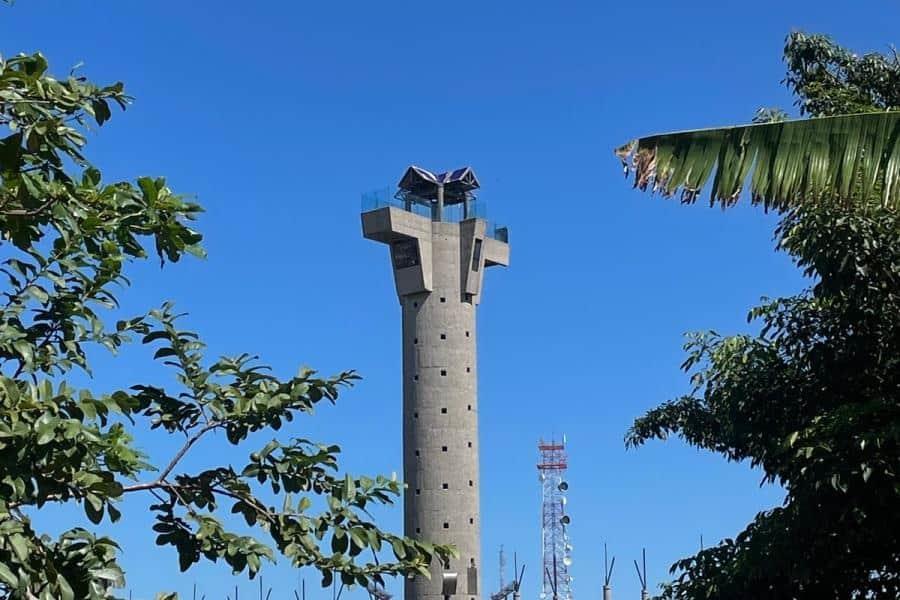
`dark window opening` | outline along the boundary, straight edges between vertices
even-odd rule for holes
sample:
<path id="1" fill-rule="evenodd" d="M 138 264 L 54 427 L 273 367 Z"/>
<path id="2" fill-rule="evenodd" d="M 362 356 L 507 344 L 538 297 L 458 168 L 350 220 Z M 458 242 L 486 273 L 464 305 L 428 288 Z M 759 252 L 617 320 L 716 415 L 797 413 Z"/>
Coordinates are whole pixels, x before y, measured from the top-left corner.
<path id="1" fill-rule="evenodd" d="M 391 244 L 391 251 L 393 263 L 395 269 L 403 269 L 420 265 L 420 257 L 418 240 L 414 239 L 403 239 L 395 241 Z"/>
<path id="2" fill-rule="evenodd" d="M 447 375 L 447 371 L 443 369 L 440 371 L 440 375 L 442 376 L 446 376 Z"/>
<path id="3" fill-rule="evenodd" d="M 444 297 L 440 297 L 440 301 L 441 303 L 445 303 L 446 302 L 446 298 Z"/>
<path id="4" fill-rule="evenodd" d="M 466 367 L 466 372 L 468 372 L 466 373 L 471 372 L 471 368 L 470 367 Z"/>
<path id="5" fill-rule="evenodd" d="M 414 341 L 413 342 L 415 346 L 418 342 L 418 338 L 414 338 Z"/>
<path id="6" fill-rule="evenodd" d="M 472 410 L 472 405 L 467 405 L 467 410 L 470 411 Z"/>
<path id="7" fill-rule="evenodd" d="M 416 528 L 416 533 L 419 534 L 421 533 L 421 529 L 420 528 Z"/>
<path id="8" fill-rule="evenodd" d="M 418 487 L 415 491 L 416 496 L 417 495 L 420 495 L 420 491 L 421 491 Z"/>
<path id="9" fill-rule="evenodd" d="M 418 457 L 420 456 L 420 452 L 419 450 L 415 450 L 415 456 Z"/>
<path id="10" fill-rule="evenodd" d="M 448 447 L 446 446 L 442 446 L 442 452 L 446 452 L 448 451 Z"/>
<path id="11" fill-rule="evenodd" d="M 470 518 L 469 521 L 470 524 L 474 524 L 474 518 Z"/>
<path id="12" fill-rule="evenodd" d="M 419 376 L 418 375 L 414 375 L 414 381 L 418 381 L 419 380 Z"/>
<path id="13" fill-rule="evenodd" d="M 446 407 L 442 407 L 441 410 L 441 414 L 447 414 L 447 409 Z"/>
<path id="14" fill-rule="evenodd" d="M 442 489 L 446 490 L 449 489 L 449 484 L 447 483 L 442 483 Z"/>
<path id="15" fill-rule="evenodd" d="M 413 306 L 416 307 L 418 307 L 418 302 L 413 302 Z"/>
<path id="16" fill-rule="evenodd" d="M 467 443 L 469 448 L 472 448 L 472 443 L 471 441 Z"/>
<path id="17" fill-rule="evenodd" d="M 474 248 L 472 262 L 472 271 L 478 271 L 480 267 L 482 246 L 482 239 L 476 239 L 474 243 Z"/>
<path id="18" fill-rule="evenodd" d="M 469 486 L 472 487 L 474 486 L 473 480 L 469 480 L 468 483 Z"/>
<path id="19" fill-rule="evenodd" d="M 465 334 L 466 337 L 469 337 L 470 335 L 469 331 L 466 331 Z"/>
<path id="20" fill-rule="evenodd" d="M 441 334 L 440 335 L 440 339 L 445 340 L 446 340 L 446 335 L 447 334 L 443 333 Z"/>
<path id="21" fill-rule="evenodd" d="M 443 524 L 443 528 L 445 529 L 449 529 L 449 524 L 448 522 L 444 522 Z"/>

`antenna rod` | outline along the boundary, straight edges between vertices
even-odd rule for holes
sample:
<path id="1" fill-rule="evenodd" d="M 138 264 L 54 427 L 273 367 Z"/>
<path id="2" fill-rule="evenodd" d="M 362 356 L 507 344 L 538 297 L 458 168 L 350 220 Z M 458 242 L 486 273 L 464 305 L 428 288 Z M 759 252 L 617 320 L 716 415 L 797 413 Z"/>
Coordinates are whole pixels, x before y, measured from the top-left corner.
<path id="1" fill-rule="evenodd" d="M 558 587 L 557 576 L 558 571 L 557 564 L 557 558 L 554 552 L 553 559 L 553 569 L 554 567 L 553 576 L 553 584 L 554 600 L 558 600 L 558 596 L 557 591 Z"/>
<path id="2" fill-rule="evenodd" d="M 644 579 L 644 587 L 646 588 L 647 579 L 646 558 L 646 548 L 642 548 L 643 569 Z"/>
<path id="3" fill-rule="evenodd" d="M 606 583 L 608 586 L 609 580 L 609 575 L 608 577 L 609 572 L 608 563 L 607 545 L 608 544 L 604 543 L 604 569 L 606 577 Z"/>
<path id="4" fill-rule="evenodd" d="M 517 554 L 514 550 L 514 576 L 515 578 L 518 572 L 517 559 Z"/>

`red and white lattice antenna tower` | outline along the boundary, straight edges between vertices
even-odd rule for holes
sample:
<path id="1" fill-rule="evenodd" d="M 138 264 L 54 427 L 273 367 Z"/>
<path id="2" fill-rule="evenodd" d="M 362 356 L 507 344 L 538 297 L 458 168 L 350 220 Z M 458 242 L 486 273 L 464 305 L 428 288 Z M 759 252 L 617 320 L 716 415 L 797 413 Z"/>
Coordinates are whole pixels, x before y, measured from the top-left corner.
<path id="1" fill-rule="evenodd" d="M 572 578 L 569 574 L 572 547 L 568 540 L 567 527 L 571 519 L 566 513 L 568 483 L 565 478 L 568 462 L 564 436 L 561 442 L 541 440 L 538 445 L 540 458 L 537 466 L 542 489 L 542 536 L 543 582 L 540 600 L 572 600 L 571 584 Z"/>

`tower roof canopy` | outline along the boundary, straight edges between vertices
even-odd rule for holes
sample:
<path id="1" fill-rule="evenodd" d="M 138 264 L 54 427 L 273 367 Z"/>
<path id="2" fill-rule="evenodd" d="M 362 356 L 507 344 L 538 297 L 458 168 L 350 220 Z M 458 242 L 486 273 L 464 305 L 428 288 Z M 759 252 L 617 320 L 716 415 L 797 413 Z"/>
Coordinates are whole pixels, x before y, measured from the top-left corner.
<path id="1" fill-rule="evenodd" d="M 472 197 L 472 192 L 481 187 L 474 172 L 469 166 L 443 173 L 435 174 L 418 166 L 412 165 L 407 170 L 398 184 L 400 194 L 407 197 L 412 196 L 415 200 L 431 201 L 437 198 L 439 186 L 444 186 L 444 204 L 448 205 L 461 203 Z"/>

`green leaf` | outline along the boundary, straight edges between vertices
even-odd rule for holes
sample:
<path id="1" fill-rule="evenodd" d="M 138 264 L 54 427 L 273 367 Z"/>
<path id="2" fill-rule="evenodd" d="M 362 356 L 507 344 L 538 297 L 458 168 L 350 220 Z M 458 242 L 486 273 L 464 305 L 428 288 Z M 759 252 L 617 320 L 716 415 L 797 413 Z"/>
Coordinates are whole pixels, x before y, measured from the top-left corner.
<path id="1" fill-rule="evenodd" d="M 16 533 L 9 536 L 8 540 L 14 551 L 16 556 L 20 562 L 25 563 L 28 561 L 29 552 L 27 543 L 25 539 L 21 534 Z"/>
<path id="2" fill-rule="evenodd" d="M 61 575 L 57 575 L 56 583 L 59 591 L 59 596 L 60 600 L 74 600 L 75 597 L 74 592 L 68 582 L 64 576 L 60 574 Z"/>
<path id="3" fill-rule="evenodd" d="M 103 516 L 103 508 L 104 508 L 102 499 L 91 493 L 87 493 L 85 496 L 84 506 L 85 512 L 91 522 L 98 525 L 102 520 Z"/>
<path id="4" fill-rule="evenodd" d="M 33 354 L 32 345 L 28 342 L 24 340 L 16 340 L 13 344 L 14 349 L 18 352 L 27 368 L 30 368 L 33 362 Z"/>
<path id="5" fill-rule="evenodd" d="M 18 584 L 18 579 L 12 572 L 4 563 L 0 562 L 0 581 L 1 581 L 11 587 L 16 587 Z"/>
<path id="6" fill-rule="evenodd" d="M 355 499 L 356 493 L 356 488 L 354 480 L 348 473 L 345 477 L 343 493 L 344 499 L 345 501 L 349 502 Z"/>
<path id="7" fill-rule="evenodd" d="M 402 542 L 398 540 L 392 540 L 391 544 L 394 554 L 398 560 L 402 560 L 406 558 L 407 554 L 406 549 Z"/>

